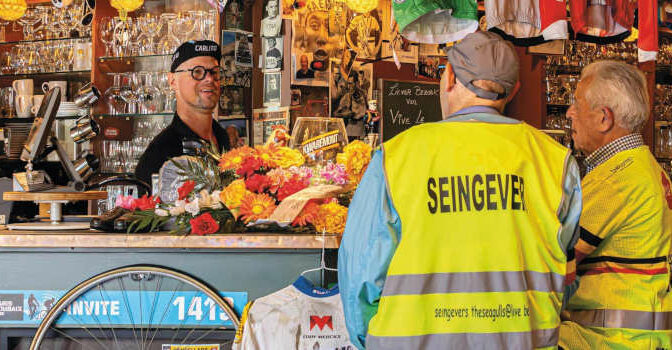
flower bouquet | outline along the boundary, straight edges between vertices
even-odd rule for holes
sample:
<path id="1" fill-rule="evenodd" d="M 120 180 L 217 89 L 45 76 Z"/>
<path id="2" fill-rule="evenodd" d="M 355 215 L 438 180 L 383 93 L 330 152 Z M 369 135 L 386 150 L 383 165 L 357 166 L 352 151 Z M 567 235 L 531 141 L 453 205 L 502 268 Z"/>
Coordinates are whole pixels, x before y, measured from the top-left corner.
<path id="1" fill-rule="evenodd" d="M 291 229 L 298 232 L 315 230 L 321 232 L 342 233 L 347 216 L 347 205 L 371 158 L 371 147 L 358 140 L 344 147 L 343 152 L 337 155 L 336 161 L 313 167 L 306 166 L 303 154 L 297 150 L 272 144 L 253 147 L 244 146 L 220 155 L 210 152 L 207 157 L 197 158 L 188 167 L 180 166 L 181 175 L 188 179 L 178 189 L 178 199 L 173 203 L 163 203 L 156 198 L 142 197 L 142 206 L 129 204 L 127 209 L 135 210 L 129 232 L 150 231 L 172 221 L 173 233 L 204 235 L 229 232 L 257 231 L 266 224 L 282 202 L 290 197 L 297 198 L 301 191 L 307 192 L 321 185 L 335 185 L 341 187 L 343 194 L 305 200 L 291 222 Z M 215 163 L 220 173 L 213 179 L 203 175 L 203 169 L 211 169 Z M 132 200 L 123 197 L 122 202 Z"/>

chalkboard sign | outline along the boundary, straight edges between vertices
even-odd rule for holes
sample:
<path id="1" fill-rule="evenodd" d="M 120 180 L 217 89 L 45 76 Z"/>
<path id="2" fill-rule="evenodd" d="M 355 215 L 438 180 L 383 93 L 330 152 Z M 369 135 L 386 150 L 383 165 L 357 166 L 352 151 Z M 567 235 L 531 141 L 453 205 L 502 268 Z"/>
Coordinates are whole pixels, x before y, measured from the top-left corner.
<path id="1" fill-rule="evenodd" d="M 382 116 L 381 121 L 381 130 L 383 142 L 388 140 L 407 129 L 419 124 L 438 121 L 442 120 L 439 92 L 439 84 L 427 82 L 386 80 L 380 79 L 378 85 L 381 89 L 380 111 Z"/>

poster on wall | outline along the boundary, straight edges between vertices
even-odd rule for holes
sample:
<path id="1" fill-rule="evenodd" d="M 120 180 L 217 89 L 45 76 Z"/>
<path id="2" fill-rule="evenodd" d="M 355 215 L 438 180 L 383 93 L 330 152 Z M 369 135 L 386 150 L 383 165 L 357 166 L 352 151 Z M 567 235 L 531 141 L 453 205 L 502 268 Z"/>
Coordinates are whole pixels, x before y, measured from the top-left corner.
<path id="1" fill-rule="evenodd" d="M 262 38 L 262 52 L 264 53 L 263 60 L 263 66 L 265 70 L 274 71 L 278 71 L 282 69 L 283 59 L 283 36 L 277 37 L 270 37 Z"/>
<path id="2" fill-rule="evenodd" d="M 331 33 L 329 29 L 329 12 L 327 8 L 320 5 L 318 1 L 313 1 L 306 6 L 294 12 L 294 19 L 292 23 L 292 78 L 291 83 L 297 85 L 321 86 L 328 87 L 328 63 L 330 58 L 340 58 L 344 47 L 342 36 Z"/>
<path id="3" fill-rule="evenodd" d="M 221 82 L 221 86 L 240 87 L 250 87 L 252 71 L 251 67 L 245 67 L 237 65 L 235 60 L 236 44 L 236 37 L 237 31 L 222 31 L 221 43 L 222 57 L 220 65 L 224 70 L 224 76 Z"/>
<path id="4" fill-rule="evenodd" d="M 279 4 L 279 0 L 266 0 L 264 15 L 261 21 L 261 37 L 274 37 L 279 36 L 281 28 L 282 22 L 282 17 L 280 13 Z"/>
<path id="5" fill-rule="evenodd" d="M 232 147 L 239 147 L 249 145 L 249 120 L 242 118 L 235 119 L 231 118 L 219 118 L 218 122 L 221 127 L 226 131 L 230 141 Z"/>
<path id="6" fill-rule="evenodd" d="M 274 108 L 254 109 L 253 112 L 253 128 L 253 141 L 255 145 L 265 144 L 271 138 L 275 138 L 277 131 L 284 130 L 286 133 L 289 129 L 289 107 L 272 107 Z M 274 140 L 274 142 L 281 142 L 281 140 Z"/>
<path id="7" fill-rule="evenodd" d="M 252 33 L 240 32 L 236 32 L 235 51 L 235 64 L 239 66 L 246 67 L 252 67 L 253 63 L 252 55 L 253 49 L 252 45 L 253 39 Z"/>
<path id="8" fill-rule="evenodd" d="M 359 62 L 355 62 L 352 66 L 348 75 L 341 73 L 341 61 L 335 59 L 331 61 L 330 68 L 329 92 L 330 92 L 329 114 L 331 117 L 342 118 L 348 120 L 360 120 L 364 118 L 366 114 L 368 106 L 368 102 L 372 97 L 372 64 L 363 65 Z"/>
<path id="9" fill-rule="evenodd" d="M 224 13 L 225 24 L 225 28 L 230 29 L 236 29 L 243 30 L 245 29 L 245 25 L 244 21 L 245 15 L 244 16 L 245 11 L 244 0 L 228 0 L 228 3 L 225 8 Z"/>
<path id="10" fill-rule="evenodd" d="M 281 77 L 282 73 L 279 72 L 275 73 L 264 73 L 264 91 L 263 106 L 265 107 L 280 106 L 281 102 L 280 97 L 281 81 Z"/>
<path id="11" fill-rule="evenodd" d="M 379 7 L 366 15 L 361 15 L 349 10 L 348 25 L 345 32 L 345 40 L 347 47 L 357 51 L 359 59 L 374 59 L 378 56 L 382 42 L 382 28 L 383 8 Z"/>
<path id="12" fill-rule="evenodd" d="M 244 103 L 244 93 L 245 89 L 241 87 L 226 87 L 222 86 L 221 91 L 219 105 L 219 115 L 221 119 L 222 117 L 229 118 L 235 118 L 246 117 L 243 113 Z"/>

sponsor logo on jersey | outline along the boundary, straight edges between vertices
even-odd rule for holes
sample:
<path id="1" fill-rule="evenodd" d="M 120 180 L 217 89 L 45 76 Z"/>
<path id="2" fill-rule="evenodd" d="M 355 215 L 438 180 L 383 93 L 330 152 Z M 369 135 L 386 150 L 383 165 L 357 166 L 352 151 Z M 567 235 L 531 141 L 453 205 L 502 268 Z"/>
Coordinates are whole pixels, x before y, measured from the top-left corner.
<path id="1" fill-rule="evenodd" d="M 314 315 L 310 315 L 310 325 L 309 329 L 311 330 L 316 326 L 321 330 L 323 330 L 325 326 L 329 327 L 332 331 L 333 329 L 333 325 L 332 316 L 324 316 L 322 317 Z"/>

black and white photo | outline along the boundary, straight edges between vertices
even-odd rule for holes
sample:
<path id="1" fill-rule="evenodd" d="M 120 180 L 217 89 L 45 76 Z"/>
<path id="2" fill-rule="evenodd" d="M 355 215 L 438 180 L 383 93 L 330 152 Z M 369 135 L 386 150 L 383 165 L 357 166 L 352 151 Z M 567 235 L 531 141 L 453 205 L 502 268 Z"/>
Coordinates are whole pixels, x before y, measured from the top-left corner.
<path id="1" fill-rule="evenodd" d="M 265 8 L 265 15 L 261 22 L 261 37 L 274 37 L 279 36 L 282 22 L 282 17 L 279 11 L 279 0 L 267 0 Z"/>
<path id="2" fill-rule="evenodd" d="M 281 80 L 281 73 L 268 73 L 264 74 L 264 93 L 263 106 L 266 107 L 279 106 L 281 101 L 280 102 Z"/>
<path id="3" fill-rule="evenodd" d="M 335 59 L 330 61 L 330 77 L 329 81 L 330 103 L 329 107 L 330 111 L 329 116 L 336 118 L 343 118 L 349 136 L 360 137 L 364 135 L 364 124 L 363 120 L 367 113 L 368 103 L 372 96 L 372 69 L 371 65 L 362 65 L 358 62 L 355 62 L 347 75 L 341 71 L 341 61 Z"/>
<path id="4" fill-rule="evenodd" d="M 253 63 L 252 58 L 252 42 L 253 38 L 251 34 L 243 33 L 236 33 L 235 54 L 235 63 L 240 66 L 247 67 L 252 67 Z"/>
<path id="5" fill-rule="evenodd" d="M 267 70 L 278 70 L 282 69 L 283 55 L 282 48 L 283 50 L 283 37 L 282 36 L 278 37 L 270 37 L 262 38 L 262 50 L 264 53 L 264 63 L 263 67 Z"/>

